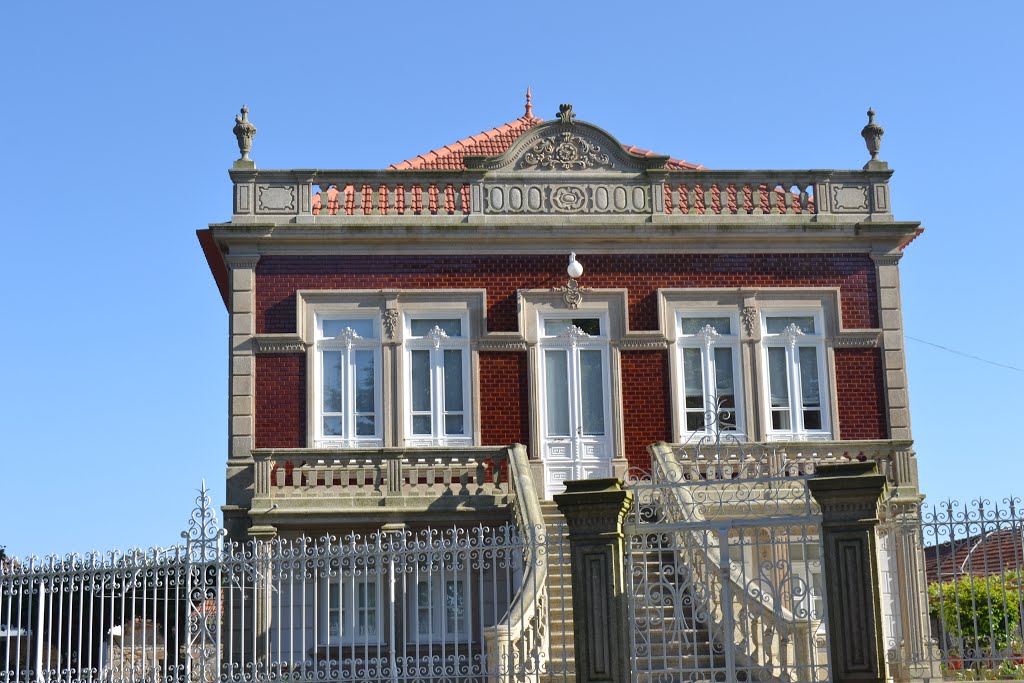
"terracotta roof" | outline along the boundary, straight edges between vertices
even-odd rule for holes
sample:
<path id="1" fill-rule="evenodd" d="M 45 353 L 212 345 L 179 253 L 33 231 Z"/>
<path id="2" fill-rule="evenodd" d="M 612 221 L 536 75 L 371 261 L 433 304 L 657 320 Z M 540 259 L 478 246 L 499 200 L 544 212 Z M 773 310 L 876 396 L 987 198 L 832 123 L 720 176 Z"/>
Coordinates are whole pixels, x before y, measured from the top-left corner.
<path id="1" fill-rule="evenodd" d="M 505 152 L 520 135 L 545 120 L 533 116 L 529 93 L 524 116 L 502 125 L 395 164 L 390 165 L 391 170 L 464 170 L 463 157 L 467 155 L 494 156 Z M 704 167 L 677 159 L 670 159 L 666 166 L 670 170 L 691 170 Z M 627 152 L 641 156 L 658 156 L 657 153 L 632 146 L 623 146 Z"/>
<path id="2" fill-rule="evenodd" d="M 969 575 L 982 577 L 1001 574 L 1007 571 L 1024 569 L 1024 538 L 1020 527 L 1015 525 L 1009 528 L 990 529 L 982 533 L 924 548 L 927 581 L 931 582 Z"/>

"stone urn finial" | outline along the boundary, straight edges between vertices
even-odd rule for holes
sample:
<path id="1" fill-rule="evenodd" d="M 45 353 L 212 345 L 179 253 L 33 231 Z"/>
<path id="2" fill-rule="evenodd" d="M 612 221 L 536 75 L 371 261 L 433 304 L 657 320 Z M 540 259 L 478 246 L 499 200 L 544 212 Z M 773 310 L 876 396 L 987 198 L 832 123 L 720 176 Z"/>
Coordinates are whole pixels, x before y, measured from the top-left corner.
<path id="1" fill-rule="evenodd" d="M 237 139 L 239 150 L 241 155 L 238 162 L 247 162 L 248 165 L 253 163 L 249 156 L 253 139 L 257 131 L 256 127 L 248 120 L 248 107 L 244 104 L 240 111 L 241 116 L 235 116 L 235 124 L 233 132 Z"/>
<path id="2" fill-rule="evenodd" d="M 865 141 L 868 150 L 871 155 L 870 161 L 878 161 L 878 153 L 880 149 L 881 140 L 884 133 L 884 129 L 874 121 L 875 112 L 872 107 L 867 112 L 869 120 L 867 125 L 862 129 L 861 134 Z"/>

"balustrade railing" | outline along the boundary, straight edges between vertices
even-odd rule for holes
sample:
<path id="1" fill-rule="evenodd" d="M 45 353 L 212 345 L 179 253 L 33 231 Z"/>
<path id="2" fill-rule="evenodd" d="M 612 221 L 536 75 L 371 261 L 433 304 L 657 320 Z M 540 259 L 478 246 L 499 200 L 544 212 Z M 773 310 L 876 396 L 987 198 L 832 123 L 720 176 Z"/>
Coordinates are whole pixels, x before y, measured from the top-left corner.
<path id="1" fill-rule="evenodd" d="M 710 172 L 702 171 L 688 174 L 674 174 L 666 178 L 664 186 L 664 213 L 670 215 L 796 215 L 816 213 L 814 192 L 816 179 L 812 176 L 792 177 L 779 174 L 745 177 L 738 174 L 720 175 Z"/>
<path id="2" fill-rule="evenodd" d="M 672 453 L 684 477 L 690 480 L 707 480 L 754 479 L 768 477 L 812 475 L 820 465 L 856 461 L 872 461 L 877 464 L 879 473 L 885 475 L 891 486 L 917 485 L 917 465 L 911 441 L 827 441 L 773 442 L 761 444 L 723 438 L 719 441 L 697 441 L 689 443 L 665 445 Z"/>
<path id="3" fill-rule="evenodd" d="M 346 449 L 260 449 L 252 451 L 255 462 L 255 509 L 259 509 L 261 503 L 280 504 L 326 499 L 355 506 L 385 504 L 411 506 L 443 500 L 454 505 L 471 500 L 478 504 L 504 505 L 511 501 L 512 492 L 506 482 L 509 457 L 507 447 L 496 448 Z"/>
<path id="4" fill-rule="evenodd" d="M 660 220 L 704 220 L 715 215 L 725 220 L 747 216 L 785 216 L 790 220 L 810 221 L 823 214 L 860 216 L 878 214 L 890 216 L 888 173 L 867 171 L 705 170 L 651 172 L 649 176 L 630 174 L 595 177 L 525 174 L 521 178 L 507 174 L 494 179 L 481 171 L 408 171 L 238 170 L 231 170 L 235 193 L 233 219 L 242 222 L 260 217 L 329 224 L 379 217 L 425 220 L 487 214 L 508 214 L 511 209 L 502 202 L 492 205 L 492 189 L 525 197 L 511 214 L 620 213 L 624 215 L 659 216 Z M 609 193 L 640 197 L 634 202 L 608 200 Z M 566 203 L 565 192 L 572 194 L 572 202 Z"/>

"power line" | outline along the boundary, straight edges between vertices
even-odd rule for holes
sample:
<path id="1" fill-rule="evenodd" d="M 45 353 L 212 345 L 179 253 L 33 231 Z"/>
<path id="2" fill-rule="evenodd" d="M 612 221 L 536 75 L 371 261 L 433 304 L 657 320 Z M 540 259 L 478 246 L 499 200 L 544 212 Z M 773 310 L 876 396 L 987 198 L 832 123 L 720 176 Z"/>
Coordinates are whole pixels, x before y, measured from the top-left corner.
<path id="1" fill-rule="evenodd" d="M 968 358 L 999 367 L 1024 373 L 1024 369 L 1016 366 L 1000 363 L 954 349 L 938 344 L 907 335 L 905 335 L 906 338 L 912 340 L 943 350 L 953 354 Z"/>

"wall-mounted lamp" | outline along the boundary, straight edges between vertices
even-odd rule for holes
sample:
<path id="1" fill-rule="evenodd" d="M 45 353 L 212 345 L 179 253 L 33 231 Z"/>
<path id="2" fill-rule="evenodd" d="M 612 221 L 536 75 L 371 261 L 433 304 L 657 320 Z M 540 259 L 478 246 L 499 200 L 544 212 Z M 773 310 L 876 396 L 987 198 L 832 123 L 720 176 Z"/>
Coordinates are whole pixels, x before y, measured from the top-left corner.
<path id="1" fill-rule="evenodd" d="M 582 264 L 577 260 L 575 252 L 571 252 L 569 258 L 569 263 L 567 268 L 567 272 L 570 278 L 579 278 L 584 272 Z"/>

